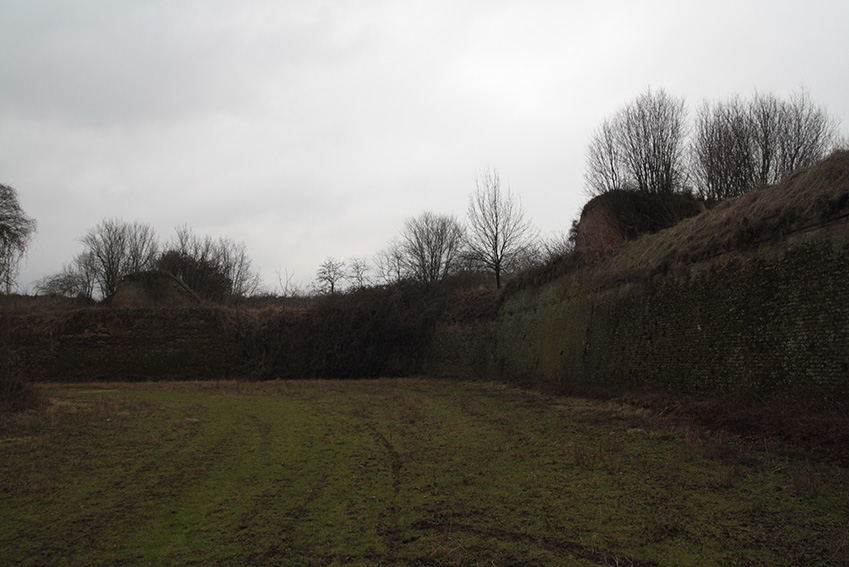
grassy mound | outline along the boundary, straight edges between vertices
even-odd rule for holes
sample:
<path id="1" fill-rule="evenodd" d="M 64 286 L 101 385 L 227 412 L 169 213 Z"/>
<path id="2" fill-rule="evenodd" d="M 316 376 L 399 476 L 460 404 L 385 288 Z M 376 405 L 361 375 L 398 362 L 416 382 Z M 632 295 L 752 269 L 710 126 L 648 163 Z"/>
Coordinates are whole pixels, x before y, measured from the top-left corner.
<path id="1" fill-rule="evenodd" d="M 754 189 L 744 196 L 726 200 L 699 215 L 686 219 L 673 227 L 606 250 L 582 250 L 553 260 L 543 266 L 526 271 L 509 282 L 504 291 L 506 295 L 552 281 L 580 267 L 592 266 L 596 286 L 621 281 L 632 281 L 705 260 L 728 252 L 744 250 L 770 242 L 777 242 L 791 233 L 819 226 L 845 218 L 849 213 L 849 151 L 839 151 L 815 166 L 798 171 L 777 184 Z"/>

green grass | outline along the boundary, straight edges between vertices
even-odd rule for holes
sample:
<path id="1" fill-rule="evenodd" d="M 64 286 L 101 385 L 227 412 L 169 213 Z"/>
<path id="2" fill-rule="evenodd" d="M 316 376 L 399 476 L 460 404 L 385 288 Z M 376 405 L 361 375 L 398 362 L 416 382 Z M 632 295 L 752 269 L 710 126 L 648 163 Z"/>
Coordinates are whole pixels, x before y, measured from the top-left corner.
<path id="1" fill-rule="evenodd" d="M 552 396 L 491 383 L 388 379 L 371 381 L 220 382 L 44 386 L 52 404 L 39 410 L 0 419 L 0 565 L 808 565 L 837 565 L 849 562 L 849 475 L 845 469 L 808 459 L 776 445 L 680 425 L 638 409 L 615 403 Z"/>

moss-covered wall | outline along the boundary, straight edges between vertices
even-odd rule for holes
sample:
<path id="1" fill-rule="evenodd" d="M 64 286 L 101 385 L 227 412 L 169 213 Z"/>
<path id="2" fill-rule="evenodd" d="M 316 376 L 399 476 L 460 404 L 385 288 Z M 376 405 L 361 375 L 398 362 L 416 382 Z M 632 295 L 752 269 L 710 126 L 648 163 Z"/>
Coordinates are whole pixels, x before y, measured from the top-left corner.
<path id="1" fill-rule="evenodd" d="M 244 354 L 232 325 L 214 310 L 199 308 L 182 309 L 85 309 L 73 312 L 45 313 L 13 316 L 5 315 L 2 322 L 19 355 L 20 371 L 26 378 L 43 381 L 107 380 L 216 379 L 240 374 L 245 364 Z"/>
<path id="2" fill-rule="evenodd" d="M 507 300 L 498 317 L 492 346 L 494 363 L 501 376 L 540 379 L 553 382 L 660 389 L 699 393 L 747 392 L 767 395 L 799 386 L 811 386 L 849 398 L 849 269 L 849 230 L 845 224 L 793 236 L 779 246 L 765 247 L 746 253 L 727 254 L 664 276 L 593 291 L 588 271 L 578 271 L 536 289 L 524 290 Z"/>
<path id="3" fill-rule="evenodd" d="M 60 380 L 255 377 L 358 377 L 420 373 L 449 376 L 544 380 L 555 383 L 673 390 L 697 393 L 748 392 L 765 395 L 809 385 L 849 399 L 849 232 L 849 222 L 798 234 L 778 244 L 747 252 L 725 254 L 708 261 L 677 269 L 676 273 L 600 287 L 597 273 L 582 267 L 550 283 L 520 291 L 505 300 L 496 317 L 456 319 L 431 326 L 430 319 L 403 317 L 391 309 L 385 313 L 368 306 L 356 309 L 331 303 L 309 316 L 297 312 L 277 314 L 200 307 L 179 309 L 86 309 L 70 312 L 0 315 L 0 330 L 15 352 L 24 375 L 35 380 Z"/>
<path id="4" fill-rule="evenodd" d="M 423 359 L 423 370 L 426 374 L 444 377 L 455 377 L 472 379 L 479 378 L 494 378 L 498 375 L 494 348 L 495 324 L 490 321 L 479 321 L 474 323 L 454 323 L 437 325 L 431 338 L 430 345 Z"/>

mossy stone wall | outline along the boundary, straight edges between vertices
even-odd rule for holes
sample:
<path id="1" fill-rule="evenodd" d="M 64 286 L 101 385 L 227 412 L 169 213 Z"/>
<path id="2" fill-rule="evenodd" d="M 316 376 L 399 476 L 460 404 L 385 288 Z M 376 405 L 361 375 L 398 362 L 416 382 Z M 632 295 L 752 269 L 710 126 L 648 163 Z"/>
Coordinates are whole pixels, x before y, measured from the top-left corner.
<path id="1" fill-rule="evenodd" d="M 774 245 L 724 255 L 665 274 L 614 285 L 600 281 L 591 268 L 578 269 L 553 282 L 518 292 L 505 300 L 495 318 L 482 317 L 473 322 L 438 322 L 432 332 L 401 326 L 371 311 L 321 315 L 322 326 L 296 314 L 274 318 L 267 314 L 199 307 L 179 309 L 85 309 L 69 313 L 0 316 L 0 326 L 21 360 L 23 375 L 35 380 L 214 379 L 228 377 L 339 377 L 344 369 L 353 377 L 411 374 L 531 380 L 563 384 L 669 390 L 700 394 L 740 392 L 766 396 L 809 386 L 849 400 L 849 222 L 813 231 L 795 234 Z"/>
<path id="2" fill-rule="evenodd" d="M 86 309 L 69 313 L 11 316 L 3 323 L 13 329 L 12 338 L 20 353 L 22 375 L 32 380 L 65 382 L 99 380 L 215 379 L 237 376 L 244 371 L 245 361 L 241 345 L 232 329 L 215 311 L 201 308 L 180 309 Z"/>
<path id="3" fill-rule="evenodd" d="M 594 290 L 589 271 L 579 271 L 538 288 L 522 291 L 506 301 L 496 322 L 492 346 L 495 369 L 504 378 L 529 378 L 557 383 L 669 390 L 696 393 L 745 392 L 764 396 L 808 386 L 849 398 L 849 240 L 846 225 L 798 234 L 775 246 L 762 247 L 752 252 L 727 254 L 670 274 Z"/>

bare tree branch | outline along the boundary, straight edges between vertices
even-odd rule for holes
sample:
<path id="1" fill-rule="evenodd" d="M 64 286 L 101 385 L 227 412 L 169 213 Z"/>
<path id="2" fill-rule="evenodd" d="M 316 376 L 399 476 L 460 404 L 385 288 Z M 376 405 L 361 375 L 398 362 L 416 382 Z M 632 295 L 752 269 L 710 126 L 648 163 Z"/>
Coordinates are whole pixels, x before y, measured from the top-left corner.
<path id="1" fill-rule="evenodd" d="M 405 255 L 402 243 L 397 240 L 392 240 L 387 247 L 376 255 L 374 262 L 379 281 L 386 285 L 391 285 L 399 282 L 408 277 L 407 264 L 405 261 Z"/>
<path id="2" fill-rule="evenodd" d="M 362 289 L 369 285 L 369 279 L 368 275 L 369 267 L 368 263 L 365 258 L 357 257 L 352 257 L 348 262 L 349 269 L 346 278 L 351 282 L 351 286 L 356 290 Z"/>

